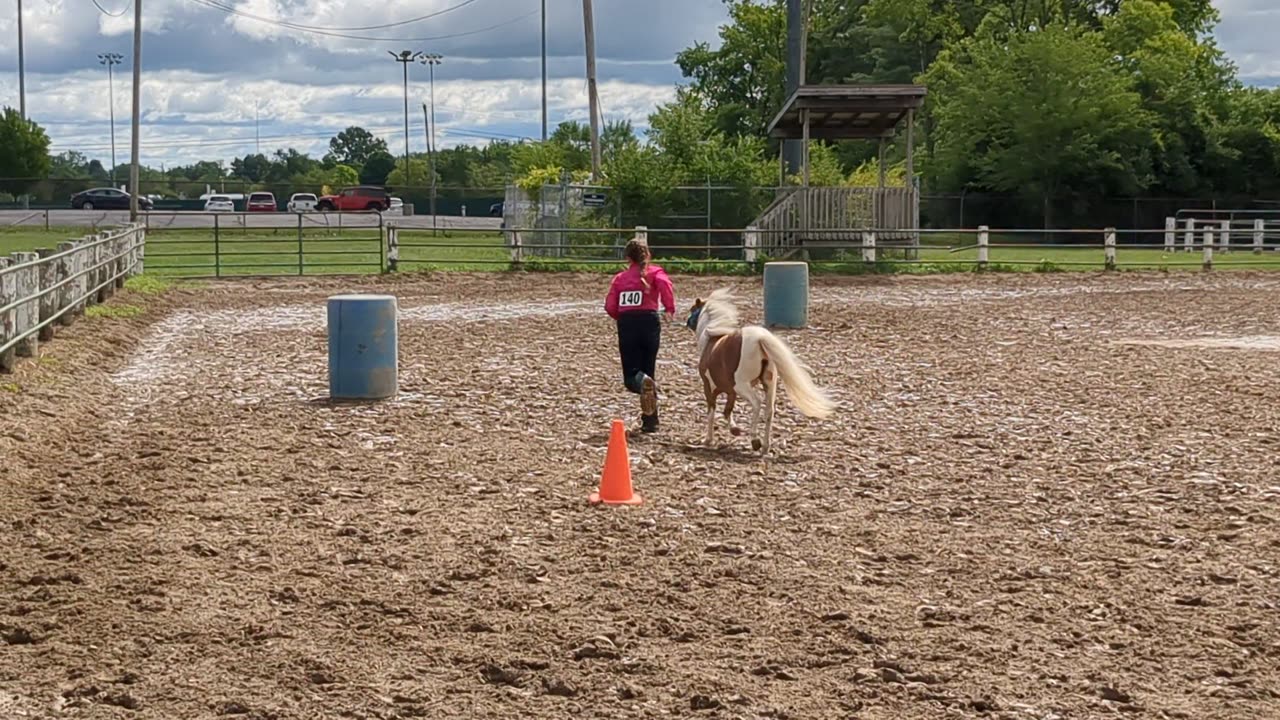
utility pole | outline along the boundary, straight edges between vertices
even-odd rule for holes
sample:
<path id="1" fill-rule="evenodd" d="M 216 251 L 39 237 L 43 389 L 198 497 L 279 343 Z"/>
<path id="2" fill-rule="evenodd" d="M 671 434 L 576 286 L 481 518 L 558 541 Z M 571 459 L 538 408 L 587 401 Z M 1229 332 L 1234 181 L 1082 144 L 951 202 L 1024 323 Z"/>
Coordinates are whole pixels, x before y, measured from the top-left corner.
<path id="1" fill-rule="evenodd" d="M 24 120 L 27 118 L 25 96 L 25 67 L 24 48 L 23 17 L 23 7 L 22 0 L 17 0 L 18 66 L 20 105 L 20 115 Z"/>
<path id="2" fill-rule="evenodd" d="M 261 154 L 260 141 L 259 120 L 260 112 L 260 101 L 255 98 L 255 145 L 256 153 L 260 155 Z"/>
<path id="3" fill-rule="evenodd" d="M 132 115 L 130 189 L 130 222 L 136 222 L 138 213 L 140 186 L 139 182 L 140 170 L 140 95 L 142 32 L 142 0 L 134 0 L 134 23 L 132 85 Z"/>
<path id="4" fill-rule="evenodd" d="M 800 86 L 804 84 L 804 33 L 805 25 L 804 0 L 787 0 L 786 7 L 787 20 L 786 63 L 786 75 L 785 92 L 787 99 Z M 801 141 L 783 140 L 783 154 L 787 172 L 793 175 L 800 172 L 802 161 Z"/>
<path id="5" fill-rule="evenodd" d="M 429 67 L 429 89 L 430 114 L 428 126 L 428 154 L 430 177 L 430 211 L 432 218 L 433 235 L 437 224 L 436 215 L 436 177 L 434 161 L 435 150 L 436 124 L 434 116 L 434 67 L 442 63 L 443 56 L 434 52 L 422 55 L 421 62 Z M 424 123 L 428 119 L 424 114 Z"/>
<path id="6" fill-rule="evenodd" d="M 407 70 L 409 63 L 416 61 L 423 53 L 409 50 L 404 50 L 397 54 L 392 51 L 388 51 L 395 61 L 401 63 L 403 67 L 404 111 L 405 162 L 404 169 L 404 177 L 405 185 L 409 186 L 410 174 L 409 143 L 409 128 L 407 84 L 408 78 Z"/>
<path id="7" fill-rule="evenodd" d="M 113 79 L 113 66 L 122 62 L 123 56 L 117 53 L 103 53 L 98 55 L 100 63 L 107 66 L 109 82 L 109 103 L 111 146 L 111 163 L 110 180 L 113 188 L 116 188 L 116 139 L 114 125 L 114 102 Z"/>
<path id="8" fill-rule="evenodd" d="M 547 142 L 547 0 L 543 0 L 543 142 Z"/>
<path id="9" fill-rule="evenodd" d="M 597 182 L 600 176 L 601 154 L 599 132 L 598 94 L 597 90 L 594 27 L 592 4 L 592 0 L 583 0 L 583 7 L 585 34 L 587 79 L 589 99 L 590 125 L 592 164 L 592 180 Z"/>

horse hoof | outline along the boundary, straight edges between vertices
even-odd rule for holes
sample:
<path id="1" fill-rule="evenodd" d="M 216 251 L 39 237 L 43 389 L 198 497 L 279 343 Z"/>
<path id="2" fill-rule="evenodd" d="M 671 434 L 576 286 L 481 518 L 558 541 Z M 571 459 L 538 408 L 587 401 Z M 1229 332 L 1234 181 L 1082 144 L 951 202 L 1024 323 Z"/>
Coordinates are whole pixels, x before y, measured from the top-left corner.
<path id="1" fill-rule="evenodd" d="M 751 443 L 753 451 L 760 451 L 763 446 L 762 442 L 758 439 L 753 439 Z"/>
<path id="2" fill-rule="evenodd" d="M 730 431 L 733 436 L 742 436 L 743 432 L 742 428 L 734 426 L 736 427 L 730 427 Z"/>

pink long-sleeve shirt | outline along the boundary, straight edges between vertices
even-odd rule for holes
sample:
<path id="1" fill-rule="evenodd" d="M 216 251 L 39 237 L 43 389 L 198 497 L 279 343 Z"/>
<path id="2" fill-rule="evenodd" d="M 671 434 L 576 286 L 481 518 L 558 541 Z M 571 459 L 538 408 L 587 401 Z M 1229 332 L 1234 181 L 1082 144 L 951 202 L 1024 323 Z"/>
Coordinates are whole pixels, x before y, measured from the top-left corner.
<path id="1" fill-rule="evenodd" d="M 639 311 L 657 312 L 660 305 L 672 316 L 676 310 L 673 286 L 668 276 L 661 267 L 651 264 L 647 266 L 646 273 L 650 287 L 645 288 L 641 275 L 639 264 L 633 263 L 625 270 L 618 273 L 613 277 L 605 303 L 605 309 L 610 317 L 616 319 L 624 312 Z"/>

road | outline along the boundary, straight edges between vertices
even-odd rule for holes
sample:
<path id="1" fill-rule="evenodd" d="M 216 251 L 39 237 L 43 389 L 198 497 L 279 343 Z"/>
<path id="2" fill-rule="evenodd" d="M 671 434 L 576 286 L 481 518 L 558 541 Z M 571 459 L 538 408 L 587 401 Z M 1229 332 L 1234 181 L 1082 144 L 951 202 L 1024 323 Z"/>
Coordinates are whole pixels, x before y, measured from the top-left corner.
<path id="1" fill-rule="evenodd" d="M 216 221 L 220 227 L 281 228 L 297 227 L 299 216 L 289 213 L 217 213 L 158 211 L 146 215 L 145 221 L 150 228 L 187 229 L 213 228 Z M 7 228 L 79 227 L 92 228 L 125 224 L 128 220 L 128 211 L 54 209 L 50 210 L 0 210 L 0 229 Z M 375 227 L 379 220 L 378 215 L 362 213 L 308 213 L 301 216 L 304 227 Z M 452 229 L 499 230 L 503 219 L 494 217 L 437 216 L 435 227 Z M 387 214 L 383 219 L 401 228 L 428 229 L 433 227 L 431 215 L 395 216 Z"/>

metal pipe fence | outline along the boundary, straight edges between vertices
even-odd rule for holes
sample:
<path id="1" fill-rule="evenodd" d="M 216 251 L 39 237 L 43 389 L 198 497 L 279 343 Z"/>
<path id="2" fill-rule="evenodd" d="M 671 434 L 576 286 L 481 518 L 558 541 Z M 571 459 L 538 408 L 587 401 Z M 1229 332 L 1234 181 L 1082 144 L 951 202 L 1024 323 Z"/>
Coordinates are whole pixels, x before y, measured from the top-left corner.
<path id="1" fill-rule="evenodd" d="M 54 340 L 56 325 L 69 325 L 91 305 L 104 302 L 131 276 L 143 272 L 146 238 L 145 227 L 131 225 L 110 232 L 58 244 L 57 249 L 41 248 L 33 252 L 17 252 L 0 259 L 0 373 L 12 372 L 17 357 L 36 357 L 40 343 Z"/>

